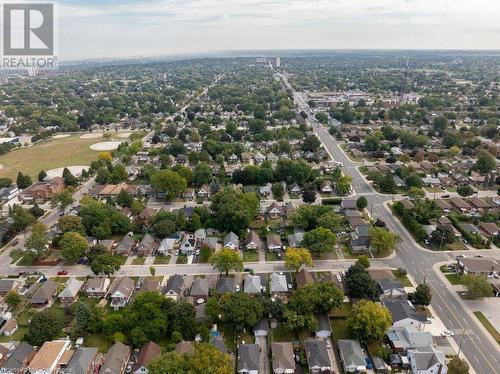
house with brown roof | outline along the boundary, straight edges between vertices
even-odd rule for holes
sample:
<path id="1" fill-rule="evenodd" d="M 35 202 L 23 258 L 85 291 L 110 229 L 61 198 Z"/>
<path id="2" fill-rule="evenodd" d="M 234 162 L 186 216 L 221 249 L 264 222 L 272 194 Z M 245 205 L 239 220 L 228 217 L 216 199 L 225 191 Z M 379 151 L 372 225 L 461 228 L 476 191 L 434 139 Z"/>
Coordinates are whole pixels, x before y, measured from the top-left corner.
<path id="1" fill-rule="evenodd" d="M 159 244 L 154 237 L 149 234 L 145 234 L 137 249 L 138 254 L 143 256 L 147 256 L 151 255 L 158 249 L 159 245 Z"/>
<path id="2" fill-rule="evenodd" d="M 160 356 L 161 352 L 161 347 L 157 344 L 151 341 L 147 342 L 141 349 L 138 356 L 137 361 L 132 370 L 133 374 L 148 374 L 148 367 L 152 360 Z"/>
<path id="3" fill-rule="evenodd" d="M 267 208 L 266 213 L 268 215 L 269 219 L 277 219 L 282 217 L 284 213 L 283 207 L 278 204 L 275 202 L 274 202 Z"/>
<path id="4" fill-rule="evenodd" d="M 277 234 L 269 233 L 266 238 L 266 243 L 268 251 L 275 252 L 280 252 L 282 248 L 282 244 L 280 236 Z"/>
<path id="5" fill-rule="evenodd" d="M 262 247 L 262 241 L 259 236 L 254 230 L 250 230 L 247 235 L 245 243 L 245 249 L 253 251 L 259 251 Z"/>
<path id="6" fill-rule="evenodd" d="M 466 213 L 471 211 L 472 207 L 464 200 L 458 197 L 454 197 L 450 199 L 450 203 L 454 208 L 463 213 Z"/>
<path id="7" fill-rule="evenodd" d="M 58 283 L 54 282 L 54 281 L 50 279 L 43 283 L 43 284 L 35 293 L 30 300 L 30 304 L 36 306 L 46 305 L 51 303 L 56 295 L 58 287 Z"/>
<path id="8" fill-rule="evenodd" d="M 478 224 L 478 228 L 488 237 L 486 238 L 492 239 L 498 236 L 499 234 L 499 230 L 497 224 L 493 222 L 481 222 Z"/>
<path id="9" fill-rule="evenodd" d="M 117 342 L 109 349 L 107 354 L 99 371 L 100 374 L 123 374 L 130 358 L 130 347 L 120 342 Z"/>
<path id="10" fill-rule="evenodd" d="M 4 325 L 1 330 L 1 333 L 6 336 L 11 336 L 17 331 L 18 327 L 18 325 L 17 320 L 13 319 L 9 319 Z"/>
<path id="11" fill-rule="evenodd" d="M 134 288 L 134 282 L 131 278 L 127 277 L 114 278 L 109 291 L 108 295 L 111 301 L 110 306 L 116 310 L 126 306 L 132 295 Z"/>
<path id="12" fill-rule="evenodd" d="M 471 197 L 468 199 L 468 203 L 477 211 L 480 212 L 484 212 L 491 208 L 491 205 L 487 202 L 479 198 L 474 196 L 475 197 Z"/>
<path id="13" fill-rule="evenodd" d="M 86 284 L 85 291 L 89 298 L 104 298 L 108 291 L 110 284 L 110 279 L 106 277 L 96 277 L 88 280 Z"/>
<path id="14" fill-rule="evenodd" d="M 449 203 L 444 200 L 440 199 L 437 199 L 435 200 L 438 207 L 442 209 L 444 213 L 449 213 L 451 212 L 453 208 Z"/>
<path id="15" fill-rule="evenodd" d="M 194 351 L 194 347 L 192 342 L 183 340 L 177 344 L 175 348 L 175 352 L 180 355 L 187 354 L 192 354 Z"/>
<path id="16" fill-rule="evenodd" d="M 43 181 L 35 183 L 26 189 L 21 193 L 21 197 L 24 201 L 29 200 L 37 202 L 44 202 L 49 200 L 56 194 L 64 190 L 65 186 L 64 179 L 61 177 L 55 177 L 47 181 Z"/>
<path id="17" fill-rule="evenodd" d="M 46 341 L 35 355 L 27 367 L 27 372 L 34 374 L 49 374 L 56 373 L 58 369 L 58 365 L 65 352 L 70 348 L 71 344 L 70 340 L 56 340 L 52 341 Z"/>
<path id="18" fill-rule="evenodd" d="M 314 283 L 314 278 L 313 274 L 303 267 L 299 272 L 298 271 L 295 278 L 298 289 L 299 288 L 301 288 L 307 285 L 307 284 Z"/>
<path id="19" fill-rule="evenodd" d="M 500 271 L 500 263 L 495 259 L 491 257 L 473 257 L 457 256 L 457 273 L 462 274 L 483 275 L 487 275 L 498 274 Z"/>

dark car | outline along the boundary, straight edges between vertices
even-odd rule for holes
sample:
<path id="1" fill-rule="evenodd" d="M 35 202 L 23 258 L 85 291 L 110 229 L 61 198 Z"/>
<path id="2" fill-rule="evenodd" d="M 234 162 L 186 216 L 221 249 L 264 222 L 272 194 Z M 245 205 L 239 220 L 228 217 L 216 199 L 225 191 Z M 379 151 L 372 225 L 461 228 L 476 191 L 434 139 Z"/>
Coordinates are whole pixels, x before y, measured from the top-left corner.
<path id="1" fill-rule="evenodd" d="M 18 240 L 17 238 L 13 240 L 11 244 L 12 247 L 14 247 L 18 245 L 19 243 L 19 238 Z"/>
<path id="2" fill-rule="evenodd" d="M 67 271 L 63 270 L 59 271 L 58 271 L 57 275 L 61 275 L 59 276 L 63 275 L 67 275 L 69 273 Z"/>

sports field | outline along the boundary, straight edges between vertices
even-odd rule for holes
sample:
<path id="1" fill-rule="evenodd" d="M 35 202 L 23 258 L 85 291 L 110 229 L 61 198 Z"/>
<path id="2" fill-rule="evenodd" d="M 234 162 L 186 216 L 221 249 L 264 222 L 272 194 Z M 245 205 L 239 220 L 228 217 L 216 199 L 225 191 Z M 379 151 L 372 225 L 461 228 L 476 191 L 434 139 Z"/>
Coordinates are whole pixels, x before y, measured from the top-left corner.
<path id="1" fill-rule="evenodd" d="M 4 155 L 0 156 L 0 164 L 4 167 L 0 169 L 0 177 L 7 177 L 15 179 L 19 171 L 25 174 L 29 174 L 35 180 L 40 170 L 47 171 L 56 168 L 74 165 L 90 165 L 91 161 L 97 159 L 98 151 L 91 150 L 88 146 L 102 141 L 102 138 L 86 139 L 80 138 L 80 133 L 69 137 L 57 139 L 53 138 L 42 143 L 29 147 L 12 151 Z"/>

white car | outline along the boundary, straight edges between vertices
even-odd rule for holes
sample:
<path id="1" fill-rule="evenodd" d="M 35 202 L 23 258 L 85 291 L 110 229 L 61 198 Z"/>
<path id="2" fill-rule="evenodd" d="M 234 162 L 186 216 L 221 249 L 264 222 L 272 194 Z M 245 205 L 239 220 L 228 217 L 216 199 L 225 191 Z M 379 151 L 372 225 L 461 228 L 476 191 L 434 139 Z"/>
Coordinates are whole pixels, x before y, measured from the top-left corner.
<path id="1" fill-rule="evenodd" d="M 235 287 L 236 292 L 239 292 L 240 291 L 240 287 L 241 286 L 237 285 Z"/>
<path id="2" fill-rule="evenodd" d="M 452 331 L 448 330 L 444 330 L 441 334 L 442 337 L 451 337 L 455 334 Z"/>

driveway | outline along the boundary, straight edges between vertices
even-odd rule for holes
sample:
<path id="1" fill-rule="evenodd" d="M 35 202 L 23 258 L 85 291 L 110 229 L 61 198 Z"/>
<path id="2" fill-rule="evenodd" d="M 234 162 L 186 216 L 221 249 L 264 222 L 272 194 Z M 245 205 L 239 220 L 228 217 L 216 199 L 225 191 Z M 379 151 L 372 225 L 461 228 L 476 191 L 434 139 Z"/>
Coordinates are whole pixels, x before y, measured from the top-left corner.
<path id="1" fill-rule="evenodd" d="M 267 336 L 259 336 L 257 337 L 256 338 L 256 343 L 259 344 L 260 350 L 259 371 L 259 373 L 268 374 L 270 374 L 270 364 L 268 354 L 268 343 Z"/>

